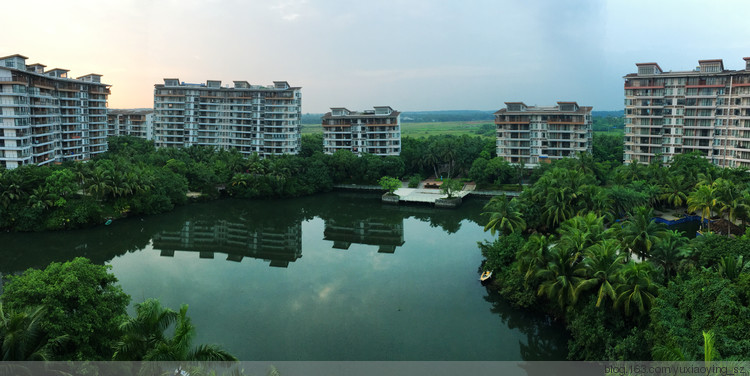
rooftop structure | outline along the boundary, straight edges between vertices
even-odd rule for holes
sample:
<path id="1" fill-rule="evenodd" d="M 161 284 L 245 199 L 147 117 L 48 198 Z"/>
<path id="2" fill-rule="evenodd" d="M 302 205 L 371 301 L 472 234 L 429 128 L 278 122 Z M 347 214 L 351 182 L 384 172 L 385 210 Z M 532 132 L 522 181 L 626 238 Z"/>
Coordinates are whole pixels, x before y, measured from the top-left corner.
<path id="1" fill-rule="evenodd" d="M 649 163 L 659 157 L 661 162 L 667 162 L 676 155 L 697 151 L 716 165 L 730 167 L 750 167 L 750 95 L 750 58 L 745 57 L 745 70 L 726 70 L 721 59 L 699 60 L 698 65 L 694 70 L 664 72 L 657 63 L 637 63 L 637 72 L 625 76 L 625 132 L 624 163 L 635 161 Z"/>
<path id="2" fill-rule="evenodd" d="M 359 155 L 366 153 L 383 156 L 396 156 L 400 154 L 401 148 L 400 113 L 387 106 L 375 106 L 373 110 L 358 111 L 351 111 L 343 107 L 334 107 L 322 117 L 322 123 L 324 134 L 324 151 L 328 154 L 332 154 L 339 150 L 348 150 Z"/>
<path id="3" fill-rule="evenodd" d="M 497 130 L 497 155 L 512 164 L 522 164 L 528 168 L 536 167 L 541 163 L 547 163 L 554 159 L 560 159 L 566 157 L 574 157 L 580 152 L 592 152 L 592 122 L 591 115 L 592 107 L 586 106 L 580 106 L 575 102 L 557 102 L 557 106 L 528 106 L 522 102 L 505 102 L 506 107 L 494 113 Z"/>
<path id="4" fill-rule="evenodd" d="M 86 160 L 97 154 L 107 151 L 107 99 L 110 92 L 109 85 L 101 83 L 101 75 L 91 74 L 74 79 L 68 77 L 68 70 L 57 68 L 45 71 L 45 64 L 26 64 L 27 57 L 17 54 L 0 58 L 0 166 L 10 169 L 26 164 L 35 164 L 39 165 L 70 160 Z"/>
<path id="5" fill-rule="evenodd" d="M 257 153 L 261 156 L 299 153 L 300 143 L 301 87 L 291 87 L 286 81 L 274 81 L 273 85 L 267 86 L 252 85 L 245 81 L 233 81 L 233 88 L 228 85 L 222 86 L 221 81 L 209 80 L 205 83 L 195 84 L 181 82 L 175 78 L 164 78 L 164 84 L 155 84 L 154 95 L 154 139 L 157 147 L 187 147 L 193 145 L 211 146 L 223 149 L 234 148 L 247 155 Z"/>

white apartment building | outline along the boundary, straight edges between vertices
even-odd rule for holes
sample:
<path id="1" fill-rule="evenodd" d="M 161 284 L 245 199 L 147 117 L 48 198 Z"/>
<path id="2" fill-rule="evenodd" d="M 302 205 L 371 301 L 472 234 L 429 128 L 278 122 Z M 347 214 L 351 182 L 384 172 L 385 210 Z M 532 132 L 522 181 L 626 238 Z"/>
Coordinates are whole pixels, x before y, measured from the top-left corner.
<path id="1" fill-rule="evenodd" d="M 298 154 L 300 146 L 301 87 L 290 87 L 286 81 L 276 81 L 270 86 L 252 85 L 245 81 L 234 81 L 233 87 L 226 86 L 222 87 L 221 82 L 209 80 L 204 84 L 193 84 L 181 82 L 177 79 L 165 78 L 163 84 L 156 84 L 154 92 L 154 139 L 156 147 L 188 147 L 194 145 L 212 146 L 217 148 L 228 149 L 234 148 L 247 155 L 258 153 L 261 157 L 283 154 Z"/>
<path id="2" fill-rule="evenodd" d="M 123 136 L 127 135 L 142 138 L 149 140 L 153 140 L 153 109 L 110 109 L 108 113 L 108 124 L 109 136 Z"/>
<path id="3" fill-rule="evenodd" d="M 17 54 L 0 58 L 0 166 L 10 169 L 26 164 L 35 164 L 40 165 L 71 160 L 86 160 L 97 154 L 107 151 L 107 99 L 110 92 L 109 85 L 101 83 L 101 75 L 90 74 L 73 79 L 68 77 L 68 70 L 58 68 L 47 70 L 43 64 L 26 64 L 27 57 Z"/>
<path id="4" fill-rule="evenodd" d="M 383 156 L 396 156 L 401 154 L 400 112 L 394 110 L 388 106 L 375 106 L 373 110 L 367 110 L 359 112 L 340 107 L 331 108 L 331 112 L 326 113 L 322 118 L 322 123 L 324 134 L 324 149 L 326 154 L 332 154 L 339 150 L 347 150 L 359 155 L 366 153 Z"/>
<path id="5" fill-rule="evenodd" d="M 528 168 L 533 168 L 542 163 L 549 163 L 553 159 L 559 159 L 567 157 L 576 157 L 579 152 L 592 152 L 592 120 L 591 116 L 592 106 L 580 106 L 575 102 L 557 102 L 557 106 L 528 106 L 521 102 L 505 102 L 506 107 L 494 113 L 497 132 L 497 155 L 512 164 L 523 164 Z"/>
<path id="6" fill-rule="evenodd" d="M 725 70 L 722 59 L 700 60 L 694 70 L 664 72 L 657 63 L 637 63 L 637 72 L 625 76 L 625 130 L 624 163 L 634 162 L 648 163 L 658 156 L 665 163 L 676 155 L 697 151 L 716 165 L 728 167 L 750 167 L 750 57 L 745 57 L 745 70 Z"/>

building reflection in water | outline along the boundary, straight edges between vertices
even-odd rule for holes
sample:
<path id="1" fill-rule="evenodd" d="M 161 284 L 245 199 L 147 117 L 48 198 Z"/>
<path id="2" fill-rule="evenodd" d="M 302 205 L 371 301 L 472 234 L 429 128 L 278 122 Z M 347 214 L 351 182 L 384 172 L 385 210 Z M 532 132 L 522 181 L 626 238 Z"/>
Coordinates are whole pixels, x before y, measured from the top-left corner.
<path id="1" fill-rule="evenodd" d="M 293 262 L 302 256 L 301 226 L 300 222 L 286 226 L 265 226 L 261 224 L 251 225 L 240 220 L 232 221 L 219 219 L 215 220 L 203 220 L 185 221 L 180 231 L 162 231 L 153 237 L 153 249 L 161 250 L 161 256 L 172 257 L 176 251 L 194 252 L 199 253 L 199 257 L 213 259 L 215 253 L 222 253 L 227 255 L 227 260 L 239 262 L 245 257 L 250 257 L 269 261 L 272 267 L 287 267 L 289 263 Z"/>
<path id="2" fill-rule="evenodd" d="M 390 223 L 384 220 L 367 218 L 369 219 L 339 220 L 329 219 L 325 220 L 324 240 L 333 241 L 333 248 L 340 249 L 348 249 L 352 243 L 378 246 L 378 253 L 394 253 L 396 248 L 404 244 L 404 235 L 403 218 L 399 221 Z"/>

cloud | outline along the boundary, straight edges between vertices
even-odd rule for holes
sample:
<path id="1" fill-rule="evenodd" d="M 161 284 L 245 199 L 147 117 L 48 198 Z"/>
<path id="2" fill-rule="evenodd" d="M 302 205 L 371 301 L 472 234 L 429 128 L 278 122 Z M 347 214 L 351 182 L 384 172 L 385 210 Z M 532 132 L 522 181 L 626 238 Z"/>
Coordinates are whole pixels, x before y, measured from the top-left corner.
<path id="1" fill-rule="evenodd" d="M 421 79 L 426 78 L 459 77 L 465 78 L 470 77 L 483 77 L 497 73 L 495 69 L 479 66 L 452 66 L 440 66 L 400 69 L 383 69 L 355 70 L 352 74 L 358 77 L 370 79 L 387 80 Z"/>
<path id="2" fill-rule="evenodd" d="M 279 0 L 276 4 L 271 6 L 270 9 L 278 13 L 283 20 L 288 21 L 295 21 L 301 17 L 305 7 L 307 3 L 307 0 Z"/>

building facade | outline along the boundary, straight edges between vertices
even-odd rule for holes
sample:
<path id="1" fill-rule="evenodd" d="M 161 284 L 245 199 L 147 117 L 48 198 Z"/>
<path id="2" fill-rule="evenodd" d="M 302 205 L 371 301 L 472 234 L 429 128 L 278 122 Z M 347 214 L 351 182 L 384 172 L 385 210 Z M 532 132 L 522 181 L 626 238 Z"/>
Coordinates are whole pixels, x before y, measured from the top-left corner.
<path id="1" fill-rule="evenodd" d="M 324 151 L 328 154 L 332 154 L 339 150 L 347 150 L 359 155 L 366 153 L 383 156 L 396 156 L 401 154 L 400 112 L 394 110 L 388 106 L 375 106 L 374 110 L 356 111 L 351 111 L 343 107 L 333 108 L 322 117 L 322 123 L 324 135 Z"/>
<path id="2" fill-rule="evenodd" d="M 286 81 L 276 81 L 270 86 L 251 85 L 245 81 L 234 81 L 234 87 L 221 87 L 221 81 L 209 81 L 205 84 L 188 84 L 175 79 L 164 79 L 164 84 L 155 84 L 154 99 L 154 139 L 156 147 L 186 147 L 194 145 L 210 146 L 222 149 L 237 149 L 242 153 L 248 155 L 256 153 L 263 157 L 271 155 L 288 154 L 298 154 L 300 146 L 301 87 L 290 87 Z"/>
<path id="3" fill-rule="evenodd" d="M 750 167 L 750 58 L 745 57 L 745 70 L 725 70 L 722 59 L 700 60 L 698 67 L 690 71 L 664 72 L 657 63 L 637 63 L 637 73 L 625 75 L 625 131 L 624 162 L 649 163 L 657 157 L 663 162 L 667 162 L 676 155 L 697 151 L 716 165 L 728 167 Z"/>
<path id="4" fill-rule="evenodd" d="M 73 79 L 68 77 L 68 70 L 58 68 L 45 70 L 46 65 L 38 64 L 26 65 L 27 57 L 20 55 L 12 55 L 0 58 L 0 166 L 10 169 L 27 164 L 41 165 L 72 160 L 86 160 L 97 154 L 107 151 L 107 99 L 110 92 L 109 85 L 101 83 L 101 75 L 90 74 Z"/>
<path id="5" fill-rule="evenodd" d="M 497 132 L 497 155 L 512 164 L 522 164 L 529 168 L 535 167 L 542 163 L 547 163 L 554 159 L 559 159 L 567 157 L 574 157 L 580 152 L 592 152 L 592 121 L 591 116 L 592 106 L 580 106 L 575 102 L 557 102 L 557 106 L 528 106 L 521 102 L 505 102 L 506 107 L 494 113 Z"/>
<path id="6" fill-rule="evenodd" d="M 108 112 L 108 126 L 109 136 L 132 136 L 142 138 L 149 140 L 153 140 L 153 109 L 110 109 Z"/>

